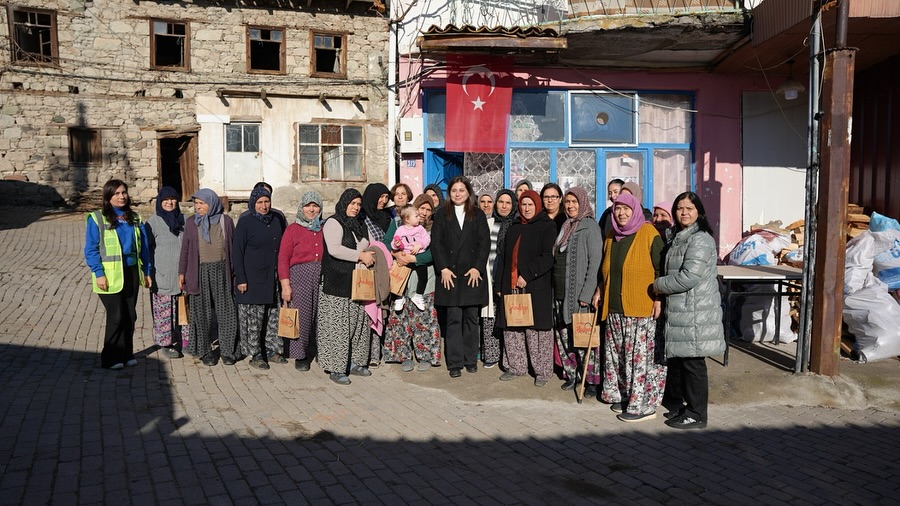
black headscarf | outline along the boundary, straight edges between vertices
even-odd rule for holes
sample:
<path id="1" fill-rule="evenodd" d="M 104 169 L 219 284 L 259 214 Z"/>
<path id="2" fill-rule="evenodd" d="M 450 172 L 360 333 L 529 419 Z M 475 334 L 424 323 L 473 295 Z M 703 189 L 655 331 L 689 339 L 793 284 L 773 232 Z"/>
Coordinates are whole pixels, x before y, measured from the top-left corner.
<path id="1" fill-rule="evenodd" d="M 377 209 L 378 201 L 381 196 L 386 194 L 390 195 L 389 189 L 383 183 L 373 183 L 367 186 L 362 197 L 362 210 L 365 216 L 378 226 L 381 230 L 386 232 L 390 224 L 392 218 L 390 212 L 386 209 Z"/>
<path id="2" fill-rule="evenodd" d="M 499 224 L 499 229 L 497 239 L 498 251 L 502 251 L 499 248 L 502 244 L 509 226 L 517 220 L 518 208 L 517 198 L 515 192 L 509 189 L 501 189 L 496 193 L 494 201 L 495 203 L 492 215 L 495 223 Z M 512 208 L 509 214 L 505 217 L 498 215 L 497 203 L 501 195 L 508 195 L 512 201 Z"/>
<path id="3" fill-rule="evenodd" d="M 437 184 L 429 184 L 424 188 L 423 193 L 430 189 L 437 195 L 438 199 L 438 205 L 434 207 L 437 212 L 437 208 L 441 207 L 445 201 L 443 189 L 442 191 L 441 187 Z"/>
<path id="4" fill-rule="evenodd" d="M 162 218 L 168 227 L 172 234 L 178 236 L 184 229 L 185 219 L 177 202 L 174 211 L 165 211 L 161 205 L 162 201 L 169 198 L 179 198 L 178 192 L 173 188 L 165 185 L 159 192 L 156 201 L 156 214 Z"/>
<path id="5" fill-rule="evenodd" d="M 265 187 L 261 186 L 252 190 L 249 200 L 248 206 L 253 216 L 258 220 L 266 224 L 270 223 L 273 217 L 271 210 L 266 214 L 262 214 L 256 211 L 255 206 L 259 197 L 267 197 L 271 200 L 271 194 Z"/>
<path id="6" fill-rule="evenodd" d="M 354 218 L 347 215 L 347 209 L 351 201 L 362 196 L 359 191 L 353 188 L 349 188 L 342 193 L 335 207 L 335 211 L 334 218 L 347 230 L 351 231 L 358 239 L 367 238 L 368 234 L 367 230 L 361 216 L 361 213 Z"/>

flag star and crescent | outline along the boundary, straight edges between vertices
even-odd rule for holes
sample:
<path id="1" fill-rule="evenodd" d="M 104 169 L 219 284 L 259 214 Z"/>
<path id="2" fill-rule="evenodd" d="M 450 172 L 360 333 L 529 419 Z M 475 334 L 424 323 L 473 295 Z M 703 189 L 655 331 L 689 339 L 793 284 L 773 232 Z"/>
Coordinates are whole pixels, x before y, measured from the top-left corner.
<path id="1" fill-rule="evenodd" d="M 448 58 L 449 73 L 446 88 L 446 104 L 445 147 L 446 151 L 467 152 L 504 153 L 506 149 L 507 134 L 512 92 L 512 62 L 511 58 L 486 55 L 451 55 Z"/>

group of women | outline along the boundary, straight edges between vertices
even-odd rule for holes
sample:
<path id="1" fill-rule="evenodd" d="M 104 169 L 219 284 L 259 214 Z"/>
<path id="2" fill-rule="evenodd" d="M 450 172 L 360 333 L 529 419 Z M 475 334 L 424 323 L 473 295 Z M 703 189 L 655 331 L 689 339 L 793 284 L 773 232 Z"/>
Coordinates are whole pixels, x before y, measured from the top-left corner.
<path id="1" fill-rule="evenodd" d="M 211 189 L 202 189 L 193 196 L 195 214 L 187 219 L 180 213 L 174 189 L 161 189 L 154 214 L 145 225 L 131 208 L 125 183 L 116 179 L 105 184 L 103 210 L 88 214 L 85 256 L 107 314 L 107 332 L 101 364 L 112 369 L 135 365 L 132 345 L 137 285 L 151 288 L 156 342 L 170 358 L 182 357 L 182 349 L 212 367 L 219 356 L 227 366 L 248 357 L 250 366 L 264 369 L 292 358 L 298 370 L 309 371 L 312 357 L 337 385 L 350 384 L 350 376 L 366 377 L 382 362 L 399 363 L 402 371 L 426 371 L 445 362 L 451 378 L 477 372 L 479 360 L 486 369 L 501 363 L 503 382 L 534 374 L 534 385 L 543 386 L 559 371 L 566 391 L 581 381 L 626 422 L 654 419 L 664 393 L 678 404 L 666 414 L 668 426 L 699 429 L 707 425 L 707 382 L 704 358 L 724 351 L 714 240 L 699 196 L 689 191 L 678 196 L 672 205 L 657 205 L 648 221 L 637 184 L 612 181 L 608 234 L 597 220 L 588 192 L 578 186 L 565 191 L 551 182 L 535 193 L 528 181 L 476 199 L 468 179 L 460 175 L 449 181 L 447 202 L 440 187 L 431 185 L 415 199 L 408 185 L 371 184 L 363 192 L 350 188 L 341 194 L 332 215 L 322 220 L 322 196 L 312 191 L 303 194 L 293 224 L 271 206 L 271 188 L 261 182 L 251 193 L 248 211 L 234 224 Z M 416 304 L 372 306 L 351 297 L 355 269 L 371 269 L 376 264 L 412 267 L 406 296 L 425 287 Z M 410 206 L 430 237 L 430 246 L 422 251 L 391 250 L 394 235 L 403 224 L 399 213 Z M 593 311 L 603 334 L 596 347 L 586 349 L 573 346 L 573 314 Z M 507 322 L 503 300 L 515 293 L 530 294 L 533 324 L 522 328 Z M 284 340 L 277 335 L 279 297 L 284 305 L 299 309 L 299 339 Z M 187 306 L 189 324 L 181 326 L 180 308 Z"/>

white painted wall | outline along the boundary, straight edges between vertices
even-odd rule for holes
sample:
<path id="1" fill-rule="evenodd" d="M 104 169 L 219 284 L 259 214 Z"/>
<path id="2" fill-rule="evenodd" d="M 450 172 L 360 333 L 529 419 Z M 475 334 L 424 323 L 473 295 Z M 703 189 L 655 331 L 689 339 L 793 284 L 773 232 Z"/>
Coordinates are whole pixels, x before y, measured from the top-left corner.
<path id="1" fill-rule="evenodd" d="M 788 101 L 767 92 L 744 92 L 742 100 L 743 150 L 743 207 L 742 218 L 743 230 L 747 231 L 752 224 L 780 220 L 786 225 L 804 217 L 807 149 L 807 94 L 802 94 L 798 100 Z"/>

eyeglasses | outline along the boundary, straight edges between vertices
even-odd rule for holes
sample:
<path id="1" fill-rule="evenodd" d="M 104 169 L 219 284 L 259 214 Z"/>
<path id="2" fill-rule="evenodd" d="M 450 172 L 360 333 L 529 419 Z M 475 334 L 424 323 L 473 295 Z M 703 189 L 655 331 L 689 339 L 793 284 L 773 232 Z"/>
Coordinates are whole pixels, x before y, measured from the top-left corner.
<path id="1" fill-rule="evenodd" d="M 558 195 L 546 195 L 541 198 L 544 200 L 551 200 L 551 201 L 560 199 L 560 196 Z"/>

